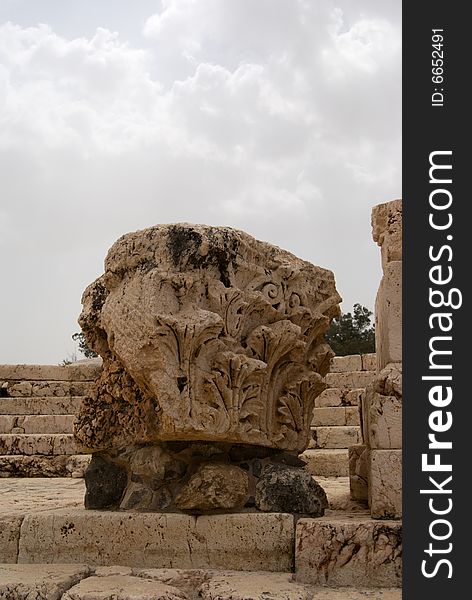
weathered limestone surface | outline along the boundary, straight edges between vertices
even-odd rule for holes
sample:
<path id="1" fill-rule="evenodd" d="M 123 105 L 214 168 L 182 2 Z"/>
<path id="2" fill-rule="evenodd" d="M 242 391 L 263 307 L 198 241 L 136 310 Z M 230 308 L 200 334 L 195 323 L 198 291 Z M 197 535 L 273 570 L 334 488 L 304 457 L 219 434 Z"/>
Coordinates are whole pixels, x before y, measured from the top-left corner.
<path id="1" fill-rule="evenodd" d="M 325 584 L 332 586 L 341 586 L 368 587 L 372 586 L 387 587 L 401 586 L 402 568 L 401 558 L 402 554 L 402 536 L 401 523 L 394 521 L 377 522 L 371 519 L 359 517 L 355 519 L 343 518 L 336 519 L 324 517 L 319 519 L 300 519 L 297 524 L 295 560 L 296 580 L 304 583 Z"/>
<path id="2" fill-rule="evenodd" d="M 74 415 L 0 415 L 0 434 L 7 433 L 73 433 Z"/>
<path id="3" fill-rule="evenodd" d="M 349 475 L 348 462 L 348 449 L 309 449 L 304 452 L 301 457 L 306 463 L 306 470 L 313 475 L 317 476 L 332 477 L 340 476 L 341 477 Z"/>
<path id="4" fill-rule="evenodd" d="M 370 456 L 369 489 L 369 504 L 373 518 L 387 519 L 390 518 L 401 518 L 402 514 L 402 450 L 388 450 L 370 449 Z"/>
<path id="5" fill-rule="evenodd" d="M 311 448 L 328 448 L 332 449 L 341 448 L 347 448 L 352 444 L 356 444 L 360 442 L 360 428 L 357 426 L 340 426 L 330 427 L 318 427 L 312 430 L 312 439 L 309 446 Z"/>
<path id="6" fill-rule="evenodd" d="M 315 399 L 315 406 L 318 408 L 344 406 L 358 406 L 361 397 L 364 391 L 364 388 L 353 389 L 345 388 L 344 389 L 338 388 L 327 388 Z"/>
<path id="7" fill-rule="evenodd" d="M 359 388 L 365 388 L 371 381 L 375 373 L 368 371 L 354 371 L 352 372 L 331 372 L 326 375 L 325 380 L 327 384 L 330 388 L 337 388 L 353 390 Z"/>
<path id="8" fill-rule="evenodd" d="M 356 426 L 360 426 L 360 416 L 358 407 L 350 406 L 346 407 L 340 406 L 338 407 L 322 407 L 314 409 L 313 416 L 312 425 L 317 427 L 326 426 L 344 426 L 349 425 Z"/>
<path id="9" fill-rule="evenodd" d="M 373 449 L 398 449 L 402 448 L 402 398 L 394 396 L 385 396 L 378 393 L 371 389 L 369 389 L 366 394 L 363 404 L 364 426 L 364 430 L 368 432 L 368 440 L 369 446 Z"/>
<path id="10" fill-rule="evenodd" d="M 332 588 L 295 583 L 291 573 L 246 572 L 202 570 L 154 569 L 145 569 L 116 566 L 94 568 L 83 565 L 43 565 L 0 565 L 0 597 L 10 600 L 132 600 L 283 600 L 367 600 L 401 600 L 401 590 L 397 588 Z"/>
<path id="11" fill-rule="evenodd" d="M 78 453 L 78 449 L 73 437 L 71 434 L 2 434 L 0 437 L 0 455 L 14 454 L 21 455 L 73 455 Z"/>
<path id="12" fill-rule="evenodd" d="M 382 257 L 382 266 L 384 267 L 389 262 L 402 260 L 402 200 L 399 199 L 375 206 L 372 211 L 372 233 L 374 241 L 381 247 Z"/>
<path id="13" fill-rule="evenodd" d="M 0 563 L 14 563 L 17 561 L 18 547 L 22 517 L 14 514 L 8 514 L 4 515 L 0 515 Z"/>
<path id="14" fill-rule="evenodd" d="M 0 397 L 0 414 L 5 415 L 74 415 L 79 411 L 82 400 L 81 396 L 70 396 L 68 397 L 16 397 L 12 398 L 4 397 Z"/>
<path id="15" fill-rule="evenodd" d="M 62 455 L 56 456 L 52 455 L 0 455 L 0 478 L 13 477 L 69 477 L 80 478 L 84 477 L 84 473 L 90 461 L 90 456 L 86 455 Z"/>
<path id="16" fill-rule="evenodd" d="M 95 565 L 118 565 L 163 568 L 204 568 L 246 570 L 289 571 L 293 560 L 294 534 L 294 520 L 292 515 L 278 513 L 226 514 L 194 517 L 189 515 L 152 513 L 85 511 L 81 509 L 28 514 L 21 525 L 18 563 L 84 563 Z"/>
<path id="17" fill-rule="evenodd" d="M 349 447 L 349 468 L 350 490 L 350 495 L 352 499 L 365 502 L 368 502 L 368 483 L 370 464 L 370 452 L 368 447 L 364 444 L 360 444 Z"/>
<path id="18" fill-rule="evenodd" d="M 6 566 L 0 564 L 0 597 L 9 600 L 61 600 L 66 596 L 62 596 L 68 589 L 90 573 L 91 569 L 84 565 L 30 565 L 27 570 L 21 565 L 12 565 Z"/>
<path id="19" fill-rule="evenodd" d="M 103 370 L 90 399 L 84 403 L 76 429 L 77 438 L 89 449 L 99 450 L 152 441 L 191 439 L 245 443 L 301 451 L 306 447 L 314 400 L 324 387 L 322 376 L 327 372 L 332 353 L 322 338 L 331 318 L 339 313 L 339 300 L 331 272 L 312 265 L 279 248 L 257 240 L 240 231 L 199 225 L 180 224 L 157 226 L 123 236 L 110 249 L 105 262 L 105 274 L 85 290 L 80 322 L 89 345 L 104 358 Z"/>
<path id="20" fill-rule="evenodd" d="M 106 577 L 90 577 L 83 580 L 72 588 L 62 596 L 62 600 L 109 600 L 113 597 L 113 600 L 152 600 L 185 600 L 189 598 L 181 590 L 153 580 L 126 575 L 110 575 Z"/>
<path id="21" fill-rule="evenodd" d="M 382 370 L 385 366 L 392 362 L 400 362 L 402 359 L 402 261 L 389 262 L 384 268 L 384 273 L 377 293 L 375 310 L 376 318 L 376 341 L 377 361 L 378 371 Z"/>
<path id="22" fill-rule="evenodd" d="M 30 380 L 35 381 L 94 381 L 99 374 L 101 367 L 101 359 L 91 359 L 64 366 L 23 364 L 17 365 L 0 365 L 0 381 L 26 381 Z"/>

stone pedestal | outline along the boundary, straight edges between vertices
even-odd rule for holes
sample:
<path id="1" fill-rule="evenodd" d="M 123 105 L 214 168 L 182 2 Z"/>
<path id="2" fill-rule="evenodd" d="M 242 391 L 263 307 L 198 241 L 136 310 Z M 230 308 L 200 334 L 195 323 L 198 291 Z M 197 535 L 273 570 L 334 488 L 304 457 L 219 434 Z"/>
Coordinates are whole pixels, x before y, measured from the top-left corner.
<path id="1" fill-rule="evenodd" d="M 119 507 L 123 509 L 205 512 L 240 510 L 280 511 L 321 515 L 326 498 L 295 458 L 307 447 L 315 399 L 325 387 L 323 380 L 333 353 L 323 338 L 332 318 L 339 313 L 339 300 L 332 273 L 300 259 L 287 252 L 234 229 L 180 224 L 162 225 L 123 236 L 111 248 L 105 260 L 105 273 L 84 291 L 80 323 L 89 346 L 103 357 L 103 369 L 89 398 L 84 401 L 74 431 L 79 445 L 95 454 L 88 472 L 86 504 L 91 508 Z"/>

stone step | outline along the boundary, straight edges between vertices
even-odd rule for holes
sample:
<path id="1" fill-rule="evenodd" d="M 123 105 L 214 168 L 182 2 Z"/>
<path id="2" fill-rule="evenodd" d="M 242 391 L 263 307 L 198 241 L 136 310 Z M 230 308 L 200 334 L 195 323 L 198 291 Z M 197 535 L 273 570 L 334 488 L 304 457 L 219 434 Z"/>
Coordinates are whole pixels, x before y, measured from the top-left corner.
<path id="1" fill-rule="evenodd" d="M 78 413 L 81 404 L 83 400 L 83 396 L 69 396 L 63 397 L 46 396 L 42 397 L 20 397 L 10 398 L 0 397 L 0 415 L 74 415 Z"/>
<path id="2" fill-rule="evenodd" d="M 336 356 L 331 359 L 330 368 L 330 372 L 338 372 L 371 371 L 376 371 L 376 357 L 375 352 L 371 354 L 340 356 Z"/>
<path id="3" fill-rule="evenodd" d="M 368 516 L 350 515 L 341 516 L 327 516 L 316 519 L 300 519 L 297 524 L 296 533 L 295 575 L 296 581 L 318 585 L 363 587 L 361 586 L 400 587 L 402 582 L 402 525 L 400 521 L 372 519 Z"/>
<path id="4" fill-rule="evenodd" d="M 347 448 L 350 446 L 361 443 L 361 435 L 359 426 L 321 426 L 310 429 L 312 438 L 309 445 L 309 449 L 336 449 Z"/>
<path id="5" fill-rule="evenodd" d="M 291 572 L 274 573 L 265 571 L 255 572 L 228 571 L 130 568 L 121 566 L 95 567 L 87 565 L 67 564 L 58 565 L 44 564 L 27 565 L 23 564 L 4 565 L 0 566 L 0 596 L 7 598 L 34 598 L 38 600 L 101 600 L 112 598 L 119 600 L 142 598 L 149 600 L 234 600 L 335 600 L 401 600 L 402 594 L 400 588 L 331 588 L 295 582 Z"/>
<path id="6" fill-rule="evenodd" d="M 351 406 L 358 406 L 362 395 L 365 391 L 364 388 L 351 389 L 331 388 L 326 388 L 315 400 L 315 407 L 319 408 L 326 407 Z"/>
<path id="7" fill-rule="evenodd" d="M 33 455 L 0 455 L 0 477 L 4 478 L 19 477 L 67 477 L 82 478 L 91 459 L 91 455 L 63 455 L 55 456 Z"/>
<path id="8" fill-rule="evenodd" d="M 329 388 L 355 389 L 360 388 L 365 388 L 372 381 L 375 376 L 375 371 L 353 371 L 349 372 L 344 372 L 338 373 L 334 372 L 328 373 L 325 377 L 325 381 Z"/>
<path id="9" fill-rule="evenodd" d="M 315 408 L 313 414 L 312 427 L 328 426 L 360 426 L 360 416 L 359 407 L 355 406 L 343 407 L 345 406 L 338 406 L 336 407 L 325 407 Z"/>
<path id="10" fill-rule="evenodd" d="M 7 381 L 2 384 L 0 391 L 1 397 L 42 397 L 46 396 L 50 397 L 79 396 L 84 396 L 88 394 L 93 386 L 93 382 L 89 381 L 19 381 Z"/>
<path id="11" fill-rule="evenodd" d="M 334 477 L 347 477 L 349 474 L 349 458 L 347 449 L 308 449 L 299 457 L 307 463 L 306 468 L 313 476 Z"/>
<path id="12" fill-rule="evenodd" d="M 30 380 L 35 381 L 93 381 L 99 376 L 101 369 L 101 359 L 86 361 L 64 366 L 24 364 L 16 365 L 0 365 L 0 381 L 26 381 Z"/>
<path id="13" fill-rule="evenodd" d="M 286 571 L 291 570 L 294 558 L 295 525 L 293 515 L 278 513 L 249 513 L 193 516 L 173 513 L 100 511 L 77 508 L 29 513 L 25 515 L 18 532 L 19 542 L 17 546 L 18 563 L 84 563 L 92 565 L 119 565 L 137 567 L 179 568 Z"/>
<path id="14" fill-rule="evenodd" d="M 72 434 L 0 434 L 0 455 L 45 455 L 49 456 L 58 455 L 67 455 L 80 454 L 77 448 Z"/>
<path id="15" fill-rule="evenodd" d="M 73 415 L 0 415 L 0 434 L 5 433 L 22 433 L 26 434 L 37 433 L 73 433 L 73 428 L 76 417 Z"/>

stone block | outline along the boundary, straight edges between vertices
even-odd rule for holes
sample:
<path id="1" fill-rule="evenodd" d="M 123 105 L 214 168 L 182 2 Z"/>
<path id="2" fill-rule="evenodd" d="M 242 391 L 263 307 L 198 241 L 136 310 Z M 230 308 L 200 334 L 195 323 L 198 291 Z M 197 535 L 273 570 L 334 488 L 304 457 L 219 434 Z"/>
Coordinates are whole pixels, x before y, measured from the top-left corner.
<path id="1" fill-rule="evenodd" d="M 137 577 L 129 575 L 121 575 L 100 576 L 94 576 L 86 578 L 74 586 L 63 595 L 61 600 L 111 600 L 135 600 L 139 598 L 141 600 L 187 600 L 188 596 L 178 589 L 160 582 L 142 577 Z"/>
<path id="2" fill-rule="evenodd" d="M 369 454 L 369 450 L 365 444 L 358 444 L 348 448 L 349 456 L 349 469 L 350 495 L 351 499 L 366 502 L 368 501 L 368 477 L 370 465 Z"/>
<path id="3" fill-rule="evenodd" d="M 402 361 L 402 263 L 398 261 L 387 264 L 377 293 L 375 310 L 376 330 L 376 347 L 378 371 L 381 371 L 387 364 Z"/>
<path id="4" fill-rule="evenodd" d="M 29 565 L 27 569 L 22 565 L 0 565 L 0 598 L 11 600 L 62 600 L 64 593 L 82 579 L 90 574 L 90 568 L 84 565 Z"/>
<path id="5" fill-rule="evenodd" d="M 346 425 L 351 426 L 360 426 L 360 410 L 358 406 L 348 406 L 345 408 L 346 414 Z"/>
<path id="6" fill-rule="evenodd" d="M 316 585 L 364 587 L 394 587 L 401 586 L 402 578 L 402 528 L 400 522 L 392 521 L 379 522 L 365 517 L 323 517 L 318 519 L 300 519 L 297 524 L 296 533 L 295 564 L 295 577 L 297 581 Z"/>
<path id="7" fill-rule="evenodd" d="M 81 397 L 56 397 L 51 396 L 47 397 L 20 397 L 0 398 L 0 414 L 5 415 L 75 415 L 80 408 L 83 398 Z"/>
<path id="8" fill-rule="evenodd" d="M 0 434 L 0 455 L 12 454 L 23 455 L 70 455 L 79 453 L 76 446 L 72 434 Z"/>
<path id="9" fill-rule="evenodd" d="M 333 427 L 318 427 L 312 430 L 312 439 L 310 442 L 310 448 L 330 448 L 332 449 L 347 448 L 352 445 L 360 443 L 360 428 L 356 426 L 335 426 Z"/>
<path id="10" fill-rule="evenodd" d="M 342 426 L 346 425 L 346 408 L 342 406 L 337 407 L 322 407 L 314 409 L 313 414 L 312 427 L 325 426 Z"/>
<path id="11" fill-rule="evenodd" d="M 294 537 L 294 520 L 292 515 L 277 513 L 266 513 L 226 514 L 196 517 L 187 515 L 177 514 L 88 511 L 76 509 L 32 514 L 27 515 L 22 523 L 19 550 L 19 563 L 74 563 L 85 562 L 92 565 L 119 565 L 137 567 L 170 568 L 210 568 L 215 569 L 285 571 L 290 570 L 293 559 Z"/>
<path id="12" fill-rule="evenodd" d="M 331 359 L 331 363 L 330 370 L 331 373 L 338 372 L 351 372 L 358 371 L 362 370 L 362 360 L 361 355 L 350 355 L 346 356 L 336 356 Z"/>
<path id="13" fill-rule="evenodd" d="M 299 457 L 306 462 L 306 469 L 311 474 L 315 476 L 332 477 L 344 477 L 348 476 L 348 449 L 308 449 Z"/>
<path id="14" fill-rule="evenodd" d="M 314 594 L 303 585 L 293 582 L 292 574 L 286 573 L 275 574 L 259 573 L 226 573 L 216 575 L 203 584 L 198 595 L 204 600 L 267 600 L 271 599 L 296 600 L 312 600 Z"/>
<path id="15" fill-rule="evenodd" d="M 359 389 L 353 389 L 346 392 L 343 399 L 343 404 L 350 406 L 359 406 L 362 396 L 364 393 L 364 388 Z"/>
<path id="16" fill-rule="evenodd" d="M 363 415 L 365 415 L 364 430 L 366 432 L 368 445 L 374 449 L 402 449 L 402 399 L 394 396 L 384 396 L 372 390 L 368 390 L 363 401 Z"/>
<path id="17" fill-rule="evenodd" d="M 343 393 L 341 389 L 337 388 L 326 388 L 315 400 L 315 408 L 328 407 L 332 407 L 341 406 L 343 399 Z"/>
<path id="18" fill-rule="evenodd" d="M 384 519 L 401 518 L 402 514 L 402 450 L 374 450 L 370 450 L 369 489 L 369 504 L 372 518 Z"/>
<path id="19" fill-rule="evenodd" d="M 18 554 L 18 546 L 20 533 L 20 529 L 23 517 L 18 515 L 7 515 L 0 515 L 0 563 L 8 563 L 6 564 L 16 563 Z M 0 598 L 1 596 L 1 586 L 0 588 Z"/>
<path id="20" fill-rule="evenodd" d="M 82 478 L 90 460 L 90 455 L 65 455 L 55 456 L 33 455 L 0 455 L 0 478 L 15 477 L 24 477 L 28 478 L 37 477 L 67 477 Z"/>
<path id="21" fill-rule="evenodd" d="M 375 375 L 375 372 L 367 371 L 353 371 L 355 372 L 328 373 L 325 378 L 326 383 L 329 388 L 338 388 L 351 390 L 359 388 L 365 388 L 372 380 Z"/>
<path id="22" fill-rule="evenodd" d="M 36 365 L 30 364 L 8 365 L 0 365 L 0 380 L 9 381 L 45 381 L 94 381 L 99 375 L 101 368 L 101 359 L 94 359 L 81 363 L 61 366 L 53 365 Z"/>
<path id="23" fill-rule="evenodd" d="M 375 372 L 377 368 L 377 361 L 376 354 L 374 353 L 369 353 L 371 354 L 367 354 L 361 355 L 362 363 L 362 370 L 365 371 L 370 371 Z"/>
<path id="24" fill-rule="evenodd" d="M 372 233 L 374 241 L 381 247 L 382 261 L 383 269 L 391 261 L 402 261 L 402 200 L 398 199 L 375 206 L 372 210 Z"/>

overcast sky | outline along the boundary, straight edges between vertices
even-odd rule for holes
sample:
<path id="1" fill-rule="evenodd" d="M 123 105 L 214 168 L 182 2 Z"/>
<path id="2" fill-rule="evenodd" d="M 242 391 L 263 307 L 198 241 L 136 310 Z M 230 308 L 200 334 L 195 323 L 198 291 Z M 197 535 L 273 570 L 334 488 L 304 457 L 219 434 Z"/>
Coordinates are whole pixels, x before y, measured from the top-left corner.
<path id="1" fill-rule="evenodd" d="M 160 223 L 183 221 L 237 227 L 334 272 L 345 312 L 357 301 L 372 309 L 380 277 L 380 252 L 371 238 L 370 207 L 401 196 L 401 3 L 397 0 L 84 0 L 1 0 L 0 13 L 0 363 L 58 363 L 76 349 L 70 337 L 76 331 L 82 290 L 103 272 L 103 260 L 109 247 L 121 234 Z"/>

